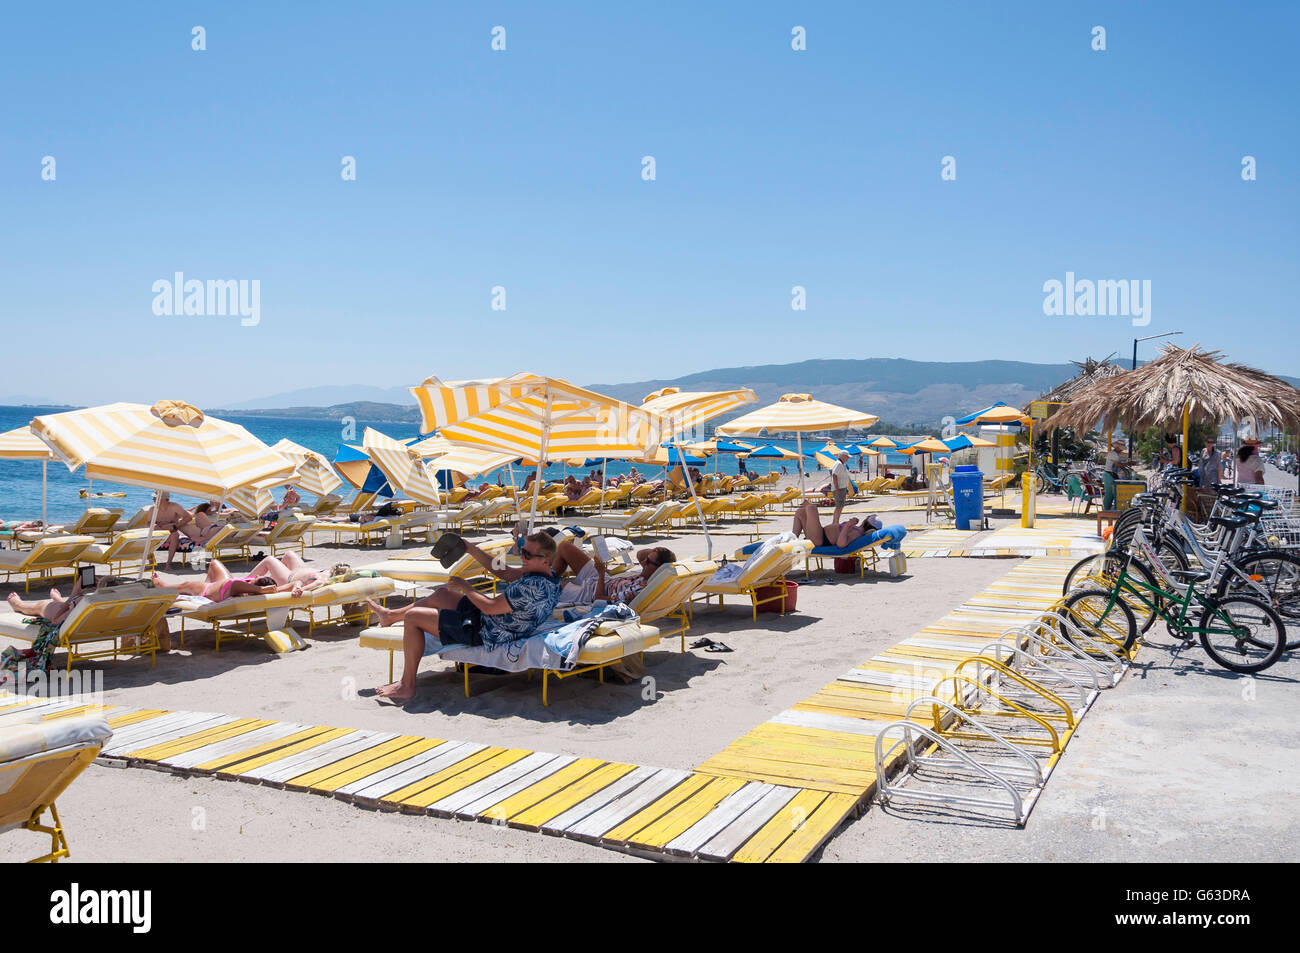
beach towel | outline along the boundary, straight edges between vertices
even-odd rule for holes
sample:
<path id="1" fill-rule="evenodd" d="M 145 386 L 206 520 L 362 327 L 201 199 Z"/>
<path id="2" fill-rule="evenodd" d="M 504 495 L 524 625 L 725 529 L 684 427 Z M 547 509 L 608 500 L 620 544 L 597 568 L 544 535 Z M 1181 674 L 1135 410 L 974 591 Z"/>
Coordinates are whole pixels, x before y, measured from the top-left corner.
<path id="1" fill-rule="evenodd" d="M 798 538 L 792 532 L 786 531 L 768 538 L 756 544 L 742 548 L 742 552 L 746 553 L 748 557 L 744 563 L 730 563 L 719 568 L 710 579 L 710 583 L 729 583 L 740 577 L 746 569 L 755 564 L 776 548 L 785 543 L 796 542 Z"/>
<path id="2" fill-rule="evenodd" d="M 514 673 L 535 669 L 567 671 L 574 667 L 583 647 L 602 622 L 613 620 L 636 620 L 636 613 L 621 603 L 609 604 L 598 602 L 581 613 L 571 609 L 567 614 L 572 618 L 547 620 L 527 638 L 494 646 L 468 646 L 457 644 L 444 644 L 426 636 L 426 654 L 436 654 L 447 660 L 494 668 Z"/>

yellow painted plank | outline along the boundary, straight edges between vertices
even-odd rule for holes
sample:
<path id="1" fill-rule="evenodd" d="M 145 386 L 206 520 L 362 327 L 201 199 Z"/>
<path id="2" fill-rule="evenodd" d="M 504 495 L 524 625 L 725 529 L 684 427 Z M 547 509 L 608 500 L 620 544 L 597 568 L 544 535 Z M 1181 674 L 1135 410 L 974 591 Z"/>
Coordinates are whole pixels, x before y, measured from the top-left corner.
<path id="1" fill-rule="evenodd" d="M 117 729 L 173 713 L 169 710 L 145 710 L 137 712 L 109 718 L 108 721 L 110 728 Z"/>
<path id="2" fill-rule="evenodd" d="M 591 772 L 576 783 L 537 803 L 533 806 L 509 818 L 510 823 L 529 829 L 536 829 L 593 794 L 617 780 L 634 769 L 634 765 L 618 763 L 609 763 Z"/>
<path id="3" fill-rule="evenodd" d="M 653 847 L 662 847 L 695 824 L 728 796 L 743 787 L 746 781 L 736 778 L 712 778 L 707 784 L 629 840 L 630 843 Z"/>
<path id="4" fill-rule="evenodd" d="M 807 764 L 792 763 L 779 760 L 754 757 L 738 757 L 724 751 L 705 762 L 697 770 L 702 773 L 727 772 L 730 776 L 776 778 L 783 779 L 781 783 L 796 787 L 814 787 L 820 790 L 833 790 L 849 793 L 864 793 L 874 781 L 874 772 L 856 772 Z"/>
<path id="5" fill-rule="evenodd" d="M 374 759 L 419 740 L 419 736 L 407 735 L 386 741 L 334 763 L 323 766 L 287 780 L 285 786 L 317 787 L 319 783 L 331 779 L 339 773 L 367 764 Z"/>
<path id="6" fill-rule="evenodd" d="M 486 815 L 507 820 L 585 777 L 605 763 L 599 759 L 585 758 L 576 761 L 490 808 Z"/>
<path id="7" fill-rule="evenodd" d="M 240 751 L 225 755 L 196 766 L 193 770 L 215 770 L 276 749 L 315 737 L 329 730 L 325 727 L 319 726 L 304 729 L 282 738 L 261 743 Z"/>
<path id="8" fill-rule="evenodd" d="M 315 790 L 328 791 L 335 791 L 340 788 L 437 746 L 446 742 L 441 739 L 421 739 L 413 743 L 368 762 L 361 763 L 349 770 L 333 775 L 314 785 Z"/>
<path id="9" fill-rule="evenodd" d="M 875 736 L 775 724 L 768 723 L 760 726 L 752 731 L 748 737 L 758 740 L 773 740 L 778 742 L 796 744 L 806 744 L 819 748 L 841 749 L 856 752 L 874 752 Z"/>
<path id="10" fill-rule="evenodd" d="M 488 777 L 533 753 L 528 749 L 509 749 L 491 759 L 468 769 L 447 780 L 429 787 L 415 795 L 405 799 L 402 803 L 422 807 L 426 807 L 474 783 Z"/>
<path id="11" fill-rule="evenodd" d="M 864 757 L 862 753 L 831 748 L 817 748 L 813 746 L 782 744 L 772 740 L 746 744 L 735 743 L 716 755 L 714 759 L 725 757 L 735 759 L 739 768 L 744 766 L 738 763 L 757 759 L 767 762 L 781 763 L 792 766 L 800 770 L 817 772 L 817 776 L 831 777 L 850 783 L 862 778 L 865 785 L 874 781 L 874 759 Z"/>
<path id="12" fill-rule="evenodd" d="M 229 739 L 252 730 L 274 724 L 274 720 L 262 720 L 247 718 L 219 727 L 205 730 L 174 740 L 129 752 L 128 757 L 144 760 L 157 761 L 216 742 Z"/>
<path id="13" fill-rule="evenodd" d="M 241 775 L 262 766 L 321 745 L 351 733 L 353 729 L 337 728 L 328 728 L 305 739 L 238 763 L 230 763 L 228 767 L 222 769 L 221 774 Z"/>
<path id="14" fill-rule="evenodd" d="M 42 720 L 49 721 L 72 717 L 91 716 L 107 717 L 108 713 L 120 707 L 113 705 L 104 706 L 86 705 L 47 714 L 43 716 Z"/>
<path id="15" fill-rule="evenodd" d="M 500 754 L 507 749 L 496 747 L 487 747 L 471 754 L 457 762 L 431 774 L 381 798 L 382 801 L 397 803 L 414 796 L 425 789 L 449 779 L 460 773 Z"/>
<path id="16" fill-rule="evenodd" d="M 634 835 L 660 818 L 687 798 L 709 783 L 712 776 L 693 774 L 671 791 L 604 834 L 602 840 L 621 843 L 632 839 Z"/>
<path id="17" fill-rule="evenodd" d="M 798 793 L 783 807 L 732 856 L 732 862 L 747 863 L 762 863 L 794 833 L 795 829 L 803 823 L 829 795 L 825 792 L 804 790 Z"/>
<path id="18" fill-rule="evenodd" d="M 763 782 L 775 785 L 800 789 L 818 791 L 824 793 L 843 793 L 858 796 L 862 793 L 858 785 L 840 784 L 828 781 L 804 780 L 788 778 L 755 770 L 739 771 L 722 768 L 701 766 L 697 771 L 717 777 L 733 777 L 751 781 Z"/>
<path id="19" fill-rule="evenodd" d="M 841 822 L 858 801 L 855 797 L 842 794 L 830 794 L 812 813 L 803 824 L 766 859 L 766 863 L 796 863 L 804 861 Z"/>

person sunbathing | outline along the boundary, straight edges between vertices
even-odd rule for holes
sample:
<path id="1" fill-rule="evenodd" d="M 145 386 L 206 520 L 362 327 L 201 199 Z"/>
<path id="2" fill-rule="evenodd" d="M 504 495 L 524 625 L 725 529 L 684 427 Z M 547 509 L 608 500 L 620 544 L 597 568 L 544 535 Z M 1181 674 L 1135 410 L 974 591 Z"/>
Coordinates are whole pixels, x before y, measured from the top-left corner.
<path id="1" fill-rule="evenodd" d="M 400 609 L 389 609 L 371 600 L 366 600 L 381 626 L 403 625 L 403 668 L 400 680 L 376 689 L 379 697 L 395 700 L 411 699 L 415 693 L 415 680 L 421 658 L 452 644 L 494 647 L 529 637 L 542 623 L 549 619 L 562 590 L 551 569 L 557 551 L 553 538 L 542 531 L 525 537 L 522 550 L 523 568 L 496 568 L 492 556 L 467 541 L 466 551 L 497 578 L 508 582 L 500 595 L 494 597 L 479 592 L 463 579 L 454 578 L 431 595 Z"/>
<path id="2" fill-rule="evenodd" d="M 164 567 L 167 571 L 172 569 L 174 557 L 181 544 L 182 534 L 195 545 L 202 546 L 211 540 L 221 529 L 221 525 L 210 518 L 211 503 L 205 502 L 197 505 L 189 515 L 191 520 L 172 530 L 165 544 L 168 551 L 168 557 Z"/>
<path id="3" fill-rule="evenodd" d="M 265 558 L 254 567 L 250 574 L 256 577 L 269 576 L 274 580 L 278 591 L 290 591 L 296 596 L 326 584 L 330 580 L 348 575 L 352 569 L 348 564 L 340 563 L 332 565 L 325 571 L 310 568 L 300 556 L 292 552 L 288 552 L 281 558 L 272 556 Z"/>
<path id="4" fill-rule="evenodd" d="M 9 606 L 18 614 L 44 620 L 54 626 L 61 625 L 87 591 L 82 588 L 79 574 L 67 599 L 65 599 L 57 588 L 51 588 L 49 598 L 44 600 L 24 600 L 16 593 L 10 593 L 7 598 Z"/>
<path id="5" fill-rule="evenodd" d="M 157 572 L 151 577 L 155 588 L 170 589 L 181 595 L 202 597 L 217 602 L 249 595 L 257 595 L 283 591 L 269 575 L 251 575 L 234 577 L 219 559 L 213 559 L 208 568 L 206 578 L 202 581 L 177 577 L 168 578 Z"/>
<path id="6" fill-rule="evenodd" d="M 848 546 L 866 534 L 866 530 L 856 517 L 840 523 L 829 523 L 824 526 L 820 523 L 819 512 L 815 504 L 807 503 L 797 509 L 794 516 L 792 531 L 797 536 L 803 536 L 812 542 L 815 547 L 828 546 L 843 548 Z"/>

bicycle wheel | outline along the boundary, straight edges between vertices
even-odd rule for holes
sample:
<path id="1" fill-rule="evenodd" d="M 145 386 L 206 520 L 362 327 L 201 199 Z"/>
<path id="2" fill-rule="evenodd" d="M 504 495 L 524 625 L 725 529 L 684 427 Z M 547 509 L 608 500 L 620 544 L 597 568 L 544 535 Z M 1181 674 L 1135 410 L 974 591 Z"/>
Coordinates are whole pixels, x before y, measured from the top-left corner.
<path id="1" fill-rule="evenodd" d="M 1159 608 L 1163 602 L 1157 591 L 1158 587 L 1153 573 L 1141 562 L 1134 560 L 1129 563 L 1128 575 L 1136 578 L 1123 594 L 1124 600 L 1132 610 L 1142 633 L 1148 631 L 1159 615 Z M 1067 597 L 1076 585 L 1113 590 L 1126 560 L 1124 555 L 1114 552 L 1085 557 L 1071 568 L 1063 585 L 1062 595 Z"/>
<path id="2" fill-rule="evenodd" d="M 1277 613 L 1261 600 L 1241 595 L 1230 595 L 1208 602 L 1199 620 L 1200 640 L 1208 655 L 1219 665 L 1232 671 L 1243 673 L 1259 672 L 1271 666 L 1285 651 L 1286 629 Z"/>
<path id="3" fill-rule="evenodd" d="M 1287 650 L 1300 649 L 1300 554 L 1276 550 L 1249 554 L 1232 562 L 1224 571 L 1215 594 L 1221 598 L 1230 594 L 1248 595 L 1268 602 L 1280 616 L 1287 629 Z"/>
<path id="4" fill-rule="evenodd" d="M 1133 611 L 1124 600 L 1101 588 L 1078 590 L 1064 601 L 1063 612 L 1064 616 L 1098 642 L 1109 642 L 1126 651 L 1132 647 L 1138 637 L 1138 627 Z M 1069 641 L 1073 641 L 1067 628 L 1061 634 Z"/>

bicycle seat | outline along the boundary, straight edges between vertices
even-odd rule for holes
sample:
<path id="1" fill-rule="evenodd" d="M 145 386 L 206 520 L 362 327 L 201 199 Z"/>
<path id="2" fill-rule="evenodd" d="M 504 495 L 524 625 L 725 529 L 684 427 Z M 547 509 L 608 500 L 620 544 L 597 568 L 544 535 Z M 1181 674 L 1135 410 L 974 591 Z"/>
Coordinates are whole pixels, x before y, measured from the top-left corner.
<path id="1" fill-rule="evenodd" d="M 1234 530 L 1244 526 L 1251 521 L 1244 515 L 1229 517 L 1212 517 L 1208 522 L 1212 525 Z"/>
<path id="2" fill-rule="evenodd" d="M 1210 572 L 1202 570 L 1177 570 L 1171 570 L 1171 575 L 1184 582 L 1194 584 L 1208 580 L 1211 576 Z"/>

